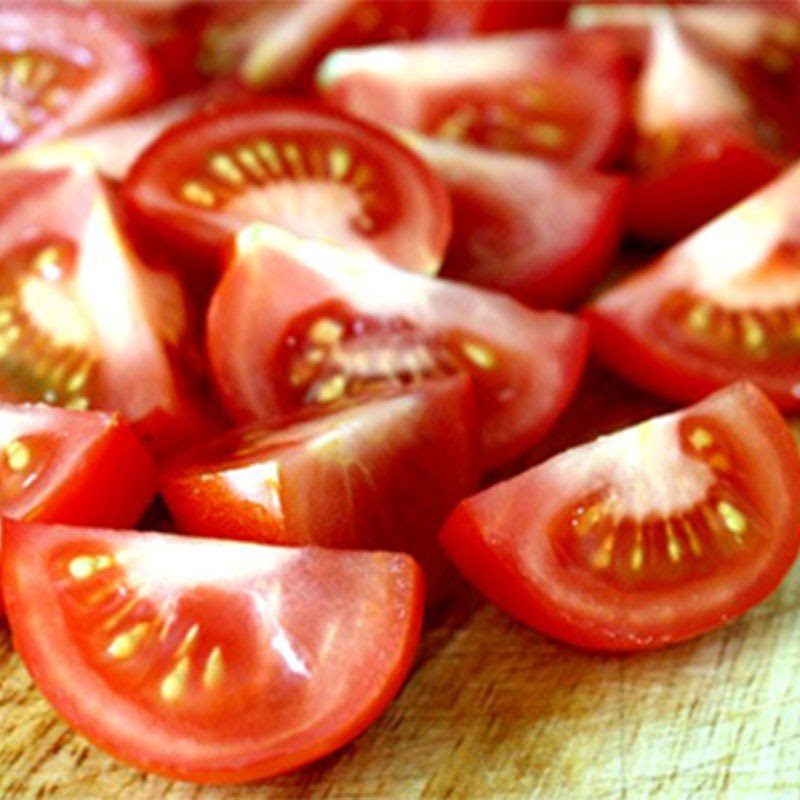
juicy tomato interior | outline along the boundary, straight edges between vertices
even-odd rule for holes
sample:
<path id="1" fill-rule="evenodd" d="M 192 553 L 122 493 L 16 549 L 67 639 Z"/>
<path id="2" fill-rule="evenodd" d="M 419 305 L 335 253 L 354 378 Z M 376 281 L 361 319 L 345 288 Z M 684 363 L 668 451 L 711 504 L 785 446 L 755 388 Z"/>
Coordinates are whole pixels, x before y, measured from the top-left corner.
<path id="1" fill-rule="evenodd" d="M 113 531 L 5 522 L 2 581 L 17 648 L 43 692 L 78 730 L 125 761 L 172 777 L 213 782 L 255 780 L 298 766 L 346 744 L 379 714 L 399 688 L 409 668 L 419 636 L 422 590 L 419 569 L 403 554 L 344 552 L 309 548 L 283 548 L 127 531 Z"/>
<path id="2" fill-rule="evenodd" d="M 551 636 L 588 648 L 621 650 L 655 647 L 695 636 L 741 614 L 772 591 L 791 566 L 800 546 L 800 471 L 800 459 L 788 428 L 769 401 L 751 385 L 737 384 L 688 409 L 653 420 L 564 453 L 463 503 L 445 527 L 441 539 L 454 561 L 492 599 L 510 613 Z"/>
<path id="3" fill-rule="evenodd" d="M 496 36 L 456 43 L 419 43 L 333 52 L 320 67 L 317 83 L 325 98 L 343 108 L 378 123 L 410 128 L 437 137 L 505 151 L 535 155 L 588 167 L 613 162 L 623 141 L 628 86 L 622 58 L 615 42 L 600 35 L 541 31 Z M 457 72 L 448 67 L 456 58 L 463 67 Z"/>
<path id="4" fill-rule="evenodd" d="M 404 551 L 413 554 L 426 573 L 429 592 L 440 593 L 449 574 L 436 540 L 436 532 L 460 499 L 477 487 L 477 441 L 469 380 L 464 377 L 451 380 L 427 382 L 415 390 L 374 399 L 319 416 L 306 413 L 265 426 L 259 425 L 239 429 L 182 455 L 165 465 L 160 486 L 179 529 L 196 535 L 219 536 L 287 544 Z"/>
<path id="5" fill-rule="evenodd" d="M 55 138 L 62 134 L 116 114 L 123 114 L 152 98 L 155 92 L 155 74 L 144 50 L 136 40 L 135 33 L 97 9 L 83 9 L 51 3 L 12 2 L 3 3 L 0 13 L 0 152 L 27 143 Z"/>
<path id="6" fill-rule="evenodd" d="M 797 274 L 800 257 L 794 207 L 800 172 L 795 168 L 670 251 L 649 268 L 634 275 L 599 297 L 585 312 L 594 326 L 596 350 L 601 359 L 632 381 L 664 397 L 680 400 L 694 399 L 745 375 L 785 408 L 797 408 L 796 386 L 800 383 L 797 309 L 800 293 Z"/>
<path id="7" fill-rule="evenodd" d="M 450 232 L 450 208 L 446 191 L 432 171 L 406 149 L 387 136 L 343 116 L 304 103 L 261 101 L 226 107 L 194 116 L 166 132 L 137 162 L 125 187 L 131 206 L 160 231 L 208 246 L 224 246 L 242 227 L 257 220 L 283 226 L 295 233 L 378 253 L 402 267 L 425 272 L 436 272 Z"/>
<path id="8" fill-rule="evenodd" d="M 586 344 L 584 332 L 575 319 L 555 312 L 534 312 L 511 300 L 476 289 L 407 273 L 328 245 L 300 239 L 278 229 L 260 226 L 241 233 L 233 260 L 212 299 L 207 325 L 210 360 L 222 397 L 232 415 L 239 420 L 270 419 L 303 406 L 328 406 L 390 386 L 408 386 L 425 379 L 465 371 L 473 377 L 481 431 L 483 462 L 496 467 L 542 436 L 565 406 L 583 368 Z"/>

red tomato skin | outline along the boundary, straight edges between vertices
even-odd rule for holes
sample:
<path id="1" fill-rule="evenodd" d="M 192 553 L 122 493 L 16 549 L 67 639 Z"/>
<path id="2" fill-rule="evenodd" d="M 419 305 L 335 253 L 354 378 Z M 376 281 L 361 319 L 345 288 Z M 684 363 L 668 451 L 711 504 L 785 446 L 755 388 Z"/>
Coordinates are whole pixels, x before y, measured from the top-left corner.
<path id="1" fill-rule="evenodd" d="M 790 495 L 787 504 L 792 510 L 793 518 L 786 528 L 783 542 L 773 555 L 768 569 L 754 582 L 738 590 L 729 608 L 706 610 L 691 620 L 682 620 L 682 630 L 660 631 L 655 635 L 615 630 L 612 626 L 569 616 L 549 595 L 541 583 L 524 579 L 501 543 L 493 547 L 492 527 L 499 514 L 509 517 L 508 507 L 500 508 L 493 502 L 492 493 L 498 490 L 509 492 L 513 482 L 520 488 L 528 476 L 536 473 L 537 467 L 503 484 L 499 484 L 462 502 L 440 532 L 440 540 L 447 553 L 465 577 L 494 604 L 516 619 L 548 636 L 586 650 L 623 652 L 653 649 L 689 639 L 710 631 L 741 615 L 771 594 L 791 567 L 800 549 L 800 454 L 784 419 L 764 395 L 750 384 L 739 384 L 728 391 L 739 391 L 743 405 L 750 407 L 775 449 L 775 461 L 782 465 Z M 525 500 L 535 502 L 535 491 L 528 491 Z M 529 490 L 536 490 L 533 480 Z"/>
<path id="2" fill-rule="evenodd" d="M 225 767 L 185 768 L 141 758 L 127 750 L 123 751 L 112 740 L 96 730 L 95 722 L 78 704 L 71 702 L 68 694 L 51 684 L 53 653 L 48 641 L 42 641 L 34 626 L 26 624 L 27 613 L 24 586 L 17 573 L 26 556 L 26 541 L 51 536 L 50 531 L 64 530 L 60 527 L 5 520 L 4 525 L 5 546 L 0 565 L 3 581 L 7 585 L 6 606 L 16 648 L 35 684 L 52 703 L 67 722 L 92 742 L 116 758 L 141 770 L 175 780 L 207 784 L 238 784 L 267 779 L 299 768 L 340 748 L 358 736 L 378 718 L 403 686 L 414 661 L 421 633 L 424 609 L 424 578 L 418 565 L 408 556 L 398 555 L 397 584 L 406 586 L 407 614 L 401 652 L 380 693 L 369 708 L 364 709 L 345 726 L 334 731 L 308 749 L 274 753 L 262 762 L 231 763 Z M 49 598 L 54 614 L 59 614 L 58 605 Z M 75 533 L 92 530 L 72 528 Z M 130 531 L 133 537 L 139 532 Z"/>
<path id="3" fill-rule="evenodd" d="M 476 413 L 470 381 L 465 375 L 450 379 L 435 380 L 418 390 L 381 395 L 346 409 L 341 417 L 331 411 L 327 428 L 321 424 L 318 435 L 344 428 L 342 438 L 347 441 L 347 425 L 361 419 L 366 427 L 373 407 L 377 413 L 394 405 L 397 417 L 404 413 L 399 402 L 406 398 L 415 401 L 405 420 L 417 443 L 401 441 L 390 454 L 377 453 L 365 442 L 362 455 L 356 442 L 351 447 L 360 469 L 371 473 L 364 490 L 355 484 L 348 504 L 332 503 L 324 491 L 326 472 L 325 457 L 309 451 L 300 431 L 296 440 L 278 450 L 264 452 L 257 460 L 235 465 L 219 452 L 205 456 L 213 442 L 178 455 L 163 466 L 158 483 L 178 530 L 186 534 L 297 546 L 315 545 L 343 549 L 374 549 L 409 552 L 425 571 L 430 604 L 441 599 L 453 577 L 434 536 L 460 499 L 477 489 L 479 475 Z M 276 462 L 280 477 L 275 489 L 280 499 L 272 503 L 260 503 L 237 483 L 237 474 L 244 478 L 256 463 Z M 326 417 L 326 412 L 293 414 L 265 425 L 263 431 L 282 431 L 288 436 L 305 422 Z M 381 451 L 390 450 L 397 423 L 388 419 L 382 427 L 374 425 L 365 436 L 381 441 Z M 366 503 L 372 511 L 363 512 L 372 523 L 367 529 L 357 515 Z M 406 512 L 409 502 L 415 502 L 420 513 L 409 516 Z M 417 464 L 427 486 L 414 480 Z M 217 440 L 221 446 L 230 441 L 230 433 Z M 412 501 L 416 492 L 425 492 L 419 502 Z M 381 507 L 381 513 L 371 508 L 374 503 Z"/>
<path id="4" fill-rule="evenodd" d="M 776 177 L 781 171 L 782 161 L 743 136 L 722 134 L 712 129 L 693 131 L 677 153 L 652 174 L 642 174 L 632 181 L 627 226 L 631 234 L 646 241 L 658 243 L 669 243 L 679 240 L 726 210 Z"/>

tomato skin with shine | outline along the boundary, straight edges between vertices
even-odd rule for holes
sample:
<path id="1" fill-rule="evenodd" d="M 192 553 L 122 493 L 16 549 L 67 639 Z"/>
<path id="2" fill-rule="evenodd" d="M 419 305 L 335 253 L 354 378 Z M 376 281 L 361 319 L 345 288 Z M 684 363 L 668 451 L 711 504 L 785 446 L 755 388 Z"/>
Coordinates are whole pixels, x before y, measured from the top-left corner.
<path id="1" fill-rule="evenodd" d="M 442 544 L 457 566 L 488 598 L 511 615 L 551 637 L 588 649 L 617 651 L 649 649 L 692 638 L 737 617 L 771 593 L 791 567 L 800 548 L 800 458 L 787 425 L 763 394 L 748 384 L 736 384 L 687 409 L 569 451 L 462 502 L 441 533 Z M 638 518 L 632 503 L 664 517 L 638 517 L 650 538 L 641 541 L 630 538 L 629 520 Z M 706 481 L 725 474 L 725 489 L 690 486 L 686 467 Z M 597 512 L 608 496 L 615 505 L 615 522 Z M 631 562 L 620 560 L 615 548 L 630 545 Z M 713 534 L 699 522 L 714 523 Z M 729 498 L 710 505 L 711 496 Z M 602 537 L 592 539 L 599 524 Z M 707 447 L 708 461 L 699 465 Z"/>
<path id="2" fill-rule="evenodd" d="M 314 405 L 332 407 L 384 386 L 408 386 L 426 378 L 466 371 L 473 377 L 481 436 L 481 467 L 495 468 L 517 456 L 548 431 L 568 403 L 582 372 L 588 344 L 585 329 L 577 318 L 557 312 L 535 312 L 504 296 L 451 282 L 425 278 L 323 243 L 300 239 L 280 229 L 254 225 L 239 236 L 231 262 L 213 297 L 207 319 L 208 354 L 221 397 L 232 417 L 239 421 L 272 420 L 303 406 Z"/>
<path id="3" fill-rule="evenodd" d="M 338 548 L 391 550 L 412 554 L 425 570 L 430 600 L 437 600 L 451 576 L 435 535 L 456 504 L 478 487 L 477 436 L 472 389 L 467 376 L 423 383 L 419 388 L 377 396 L 336 411 L 302 412 L 268 424 L 245 426 L 179 455 L 164 464 L 160 477 L 161 492 L 179 529 L 185 533 L 297 546 L 314 545 Z"/>
<path id="4" fill-rule="evenodd" d="M 107 752 L 139 768 L 175 779 L 207 783 L 238 783 L 267 778 L 326 755 L 354 738 L 384 710 L 407 676 L 418 643 L 422 612 L 422 580 L 420 570 L 407 555 L 277 547 L 128 531 L 115 531 L 6 521 L 2 567 L 8 613 L 16 647 L 38 687 L 70 724 Z"/>

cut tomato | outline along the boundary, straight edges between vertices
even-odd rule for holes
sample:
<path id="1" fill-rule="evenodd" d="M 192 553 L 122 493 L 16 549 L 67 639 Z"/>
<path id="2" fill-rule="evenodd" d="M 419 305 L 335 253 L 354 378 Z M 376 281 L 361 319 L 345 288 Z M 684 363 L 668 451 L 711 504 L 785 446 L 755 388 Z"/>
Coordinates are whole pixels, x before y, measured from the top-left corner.
<path id="1" fill-rule="evenodd" d="M 583 297 L 601 278 L 616 251 L 622 229 L 626 184 L 624 179 L 557 165 L 531 157 L 491 152 L 477 148 L 410 135 L 406 140 L 435 168 L 449 190 L 453 207 L 454 228 L 442 275 L 504 291 L 533 307 L 564 307 Z"/>
<path id="2" fill-rule="evenodd" d="M 633 168 L 638 176 L 632 187 L 630 228 L 636 235 L 652 241 L 670 242 L 682 237 L 775 177 L 784 163 L 787 153 L 781 148 L 775 127 L 765 120 L 731 71 L 707 57 L 683 35 L 670 17 L 660 17 L 653 29 L 653 41 L 637 90 L 635 117 L 638 137 L 633 158 Z"/>
<path id="3" fill-rule="evenodd" d="M 450 198 L 436 175 L 417 157 L 398 142 L 371 127 L 313 104 L 297 101 L 279 100 L 238 104 L 200 113 L 173 127 L 146 151 L 134 167 L 125 187 L 131 207 L 165 235 L 216 249 L 224 245 L 245 225 L 258 220 L 278 225 L 297 233 L 363 250 L 372 250 L 408 269 L 430 273 L 437 272 L 451 230 Z"/>
<path id="4" fill-rule="evenodd" d="M 41 691 L 73 727 L 112 754 L 145 770 L 202 782 L 239 782 L 267 777 L 319 758 L 354 738 L 381 713 L 400 687 L 412 663 L 419 635 L 422 606 L 421 572 L 408 555 L 281 547 L 146 533 L 5 522 L 2 582 L 16 647 Z"/>
<path id="5" fill-rule="evenodd" d="M 15 405 L 0 403 L 0 513 L 9 518 L 86 525 L 130 526 L 135 525 L 155 494 L 156 477 L 155 468 L 149 453 L 137 439 L 128 424 L 116 414 L 70 411 L 43 405 Z"/>
<path id="6" fill-rule="evenodd" d="M 567 452 L 463 502 L 443 529 L 441 540 L 452 559 L 478 588 L 505 611 L 548 635 L 582 647 L 604 650 L 634 650 L 657 647 L 694 637 L 735 618 L 772 593 L 792 565 L 800 547 L 800 458 L 785 422 L 764 395 L 749 384 L 737 384 L 679 413 L 661 417 Z"/>
<path id="7" fill-rule="evenodd" d="M 546 432 L 566 405 L 581 375 L 587 347 L 586 331 L 576 318 L 556 312 L 534 312 L 506 297 L 445 281 L 434 281 L 322 243 L 300 239 L 277 228 L 256 225 L 239 235 L 235 255 L 212 299 L 207 324 L 210 361 L 223 398 L 234 417 L 240 421 L 273 420 L 300 407 L 330 406 L 393 385 L 408 385 L 423 379 L 467 370 L 473 376 L 481 432 L 483 467 L 494 467 L 520 454 Z"/>
<path id="8" fill-rule="evenodd" d="M 235 431 L 177 457 L 165 466 L 161 479 L 161 490 L 179 530 L 192 534 L 288 544 L 410 552 L 423 567 L 430 587 L 442 590 L 447 571 L 435 534 L 459 501 L 478 487 L 477 438 L 469 379 L 463 377 L 425 383 L 418 389 L 375 399 L 322 415 L 303 413 L 268 425 L 256 424 Z"/>
<path id="9" fill-rule="evenodd" d="M 101 120 L 125 113 L 153 99 L 157 91 L 156 72 L 132 31 L 97 9 L 72 8 L 54 3 L 5 1 L 0 9 L 0 153 L 19 145 L 51 139 Z"/>
<path id="10" fill-rule="evenodd" d="M 200 422 L 180 368 L 186 341 L 186 310 L 182 290 L 173 275 L 147 269 L 136 260 L 121 232 L 109 193 L 91 166 L 71 147 L 51 146 L 8 156 L 0 167 L 0 401 L 41 401 L 80 410 L 88 407 L 122 411 L 144 437 L 161 447 L 188 434 Z"/>
<path id="11" fill-rule="evenodd" d="M 755 383 L 784 409 L 800 409 L 800 201 L 800 165 L 671 250 L 650 267 L 631 276 L 601 296 L 587 308 L 586 315 L 593 327 L 595 348 L 600 358 L 620 375 L 662 397 L 679 401 L 692 401 L 735 380 L 745 378 Z"/>
<path id="12" fill-rule="evenodd" d="M 465 41 L 419 43 L 335 51 L 321 65 L 317 79 L 320 90 L 331 103 L 377 123 L 408 128 L 431 135 L 490 148 L 535 155 L 584 167 L 609 165 L 622 150 L 627 123 L 628 80 L 623 54 L 615 40 L 602 34 L 564 31 L 538 31 L 494 36 Z"/>

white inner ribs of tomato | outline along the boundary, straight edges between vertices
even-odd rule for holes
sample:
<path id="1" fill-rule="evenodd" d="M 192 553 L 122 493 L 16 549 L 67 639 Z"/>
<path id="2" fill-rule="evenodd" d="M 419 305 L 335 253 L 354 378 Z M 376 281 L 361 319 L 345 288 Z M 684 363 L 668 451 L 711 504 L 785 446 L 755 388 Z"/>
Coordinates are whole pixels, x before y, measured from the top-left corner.
<path id="1" fill-rule="evenodd" d="M 348 144 L 335 140 L 326 144 L 306 143 L 300 138 L 264 137 L 244 141 L 209 154 L 203 167 L 177 187 L 178 195 L 184 202 L 203 210 L 214 210 L 236 221 L 237 228 L 244 222 L 267 221 L 285 228 L 300 236 L 311 236 L 338 242 L 356 241 L 377 231 L 385 222 L 384 187 L 378 192 L 377 182 L 379 175 L 368 157 L 355 153 Z"/>
<path id="2" fill-rule="evenodd" d="M 654 420 L 597 441 L 596 446 L 567 452 L 553 462 L 554 475 L 574 484 L 577 475 L 584 489 L 553 530 L 553 544 L 565 564 L 576 564 L 615 586 L 646 590 L 677 584 L 689 577 L 700 577 L 755 546 L 763 531 L 762 519 L 737 481 L 734 455 L 724 436 L 710 421 L 689 417 L 678 421 L 675 416 Z"/>
<path id="3" fill-rule="evenodd" d="M 97 358 L 95 352 L 93 326 L 73 296 L 72 275 L 75 268 L 76 250 L 73 243 L 60 237 L 44 235 L 0 257 L 0 399 L 14 402 L 39 401 L 80 410 L 88 408 L 96 376 Z"/>
<path id="4" fill-rule="evenodd" d="M 89 54 L 83 51 L 74 53 L 71 60 L 55 54 L 26 50 L 0 49 L 0 150 L 15 143 L 63 111 L 91 75 L 91 63 Z"/>
<path id="5" fill-rule="evenodd" d="M 312 311 L 294 323 L 284 338 L 284 372 L 291 405 L 328 404 L 385 388 L 389 385 L 409 385 L 429 378 L 451 374 L 461 370 L 491 370 L 497 365 L 497 356 L 489 346 L 476 338 L 455 331 L 437 334 L 422 331 L 402 316 L 386 317 L 371 316 L 353 311 L 338 303 L 331 303 Z"/>

